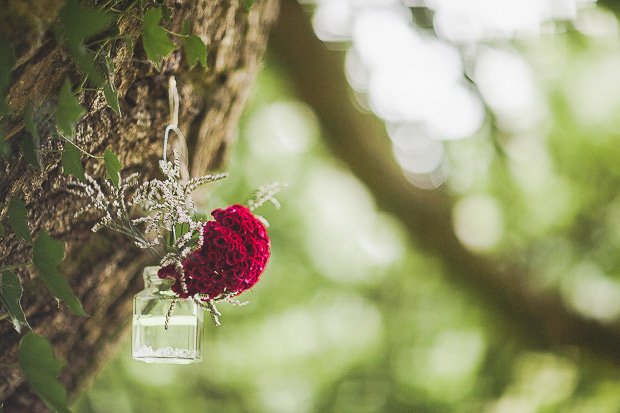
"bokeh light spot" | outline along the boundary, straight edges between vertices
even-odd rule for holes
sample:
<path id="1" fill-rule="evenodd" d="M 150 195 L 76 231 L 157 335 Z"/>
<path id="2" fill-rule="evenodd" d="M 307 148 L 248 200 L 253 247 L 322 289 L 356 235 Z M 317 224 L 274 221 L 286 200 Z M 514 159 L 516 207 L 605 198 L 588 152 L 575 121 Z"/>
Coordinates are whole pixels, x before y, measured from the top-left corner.
<path id="1" fill-rule="evenodd" d="M 502 237 L 503 233 L 504 222 L 502 209 L 493 197 L 486 195 L 472 195 L 461 199 L 455 206 L 453 210 L 454 224 L 456 235 L 468 248 L 475 250 L 482 250 L 489 249 L 495 246 Z"/>

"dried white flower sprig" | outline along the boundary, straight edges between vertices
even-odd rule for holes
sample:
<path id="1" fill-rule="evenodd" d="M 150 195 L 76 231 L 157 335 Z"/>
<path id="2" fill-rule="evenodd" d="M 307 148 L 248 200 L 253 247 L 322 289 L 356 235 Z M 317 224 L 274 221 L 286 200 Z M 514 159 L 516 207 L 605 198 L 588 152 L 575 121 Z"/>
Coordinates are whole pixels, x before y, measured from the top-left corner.
<path id="1" fill-rule="evenodd" d="M 191 193 L 202 185 L 225 178 L 229 174 L 206 175 L 184 182 L 180 182 L 181 163 L 178 151 L 174 150 L 174 162 L 160 160 L 160 168 L 166 180 L 155 179 L 139 184 L 137 180 L 138 174 L 133 174 L 119 181 L 118 188 L 111 184 L 109 180 L 103 180 L 105 191 L 95 179 L 85 173 L 86 183 L 76 179 L 72 180 L 72 186 L 67 190 L 78 196 L 88 199 L 89 203 L 77 212 L 76 217 L 90 210 L 98 211 L 103 216 L 92 228 L 93 233 L 105 227 L 129 236 L 139 248 L 151 250 L 162 257 L 161 266 L 180 263 L 180 257 L 187 255 L 192 247 L 201 245 L 201 237 L 195 238 L 204 223 L 196 217 Z M 132 219 L 130 214 L 138 206 L 145 215 Z"/>
<path id="2" fill-rule="evenodd" d="M 263 185 L 257 189 L 246 203 L 250 212 L 262 206 L 265 202 L 270 202 L 274 205 L 276 209 L 280 209 L 281 206 L 279 202 L 274 196 L 287 187 L 287 185 L 276 182 L 272 183 Z"/>

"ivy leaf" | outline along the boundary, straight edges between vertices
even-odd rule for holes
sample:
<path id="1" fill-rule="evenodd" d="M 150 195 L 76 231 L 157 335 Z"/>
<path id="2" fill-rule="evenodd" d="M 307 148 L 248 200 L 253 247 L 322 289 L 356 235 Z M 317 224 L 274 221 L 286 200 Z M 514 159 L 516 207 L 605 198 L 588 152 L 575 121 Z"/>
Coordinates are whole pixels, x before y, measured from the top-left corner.
<path id="1" fill-rule="evenodd" d="M 133 41 L 130 35 L 124 35 L 121 37 L 125 40 L 126 46 L 128 50 L 129 58 L 133 57 Z"/>
<path id="2" fill-rule="evenodd" d="M 106 168 L 106 177 L 112 180 L 113 185 L 117 188 L 119 187 L 119 177 L 120 179 L 119 173 L 122 168 L 121 164 L 116 154 L 114 154 L 108 147 L 104 154 L 104 160 Z"/>
<path id="3" fill-rule="evenodd" d="M 121 113 L 118 98 L 118 91 L 110 81 L 109 81 L 104 84 L 103 89 L 107 105 L 111 108 L 121 117 Z"/>
<path id="4" fill-rule="evenodd" d="M 111 77 L 113 77 L 115 69 L 115 66 L 113 61 L 111 57 L 106 55 L 107 56 L 104 56 L 106 68 L 108 72 L 108 76 Z"/>
<path id="5" fill-rule="evenodd" d="M 19 197 L 13 196 L 10 201 L 8 207 L 9 222 L 12 229 L 16 236 L 32 244 L 32 240 L 27 222 L 27 212 L 23 203 Z"/>
<path id="6" fill-rule="evenodd" d="M 4 130 L 4 126 L 1 122 L 0 125 L 0 157 L 6 158 L 10 158 L 11 154 L 12 154 L 11 149 L 9 145 L 5 143 L 4 136 L 5 131 Z M 2 104 L 0 101 L 0 105 Z"/>
<path id="7" fill-rule="evenodd" d="M 40 137 L 36 128 L 33 116 L 31 103 L 29 101 L 24 108 L 24 122 L 27 133 L 24 137 L 21 143 L 22 149 L 24 153 L 24 157 L 28 163 L 41 170 L 43 169 L 39 158 L 36 151 L 39 147 L 40 141 Z"/>
<path id="8" fill-rule="evenodd" d="M 66 0 L 64 5 L 59 12 L 61 28 L 61 33 L 66 37 L 68 44 L 80 44 L 84 41 L 107 28 L 111 20 L 111 14 L 95 8 L 81 6 L 79 0 Z"/>
<path id="9" fill-rule="evenodd" d="M 159 25 L 162 15 L 162 11 L 161 7 L 156 7 L 148 10 L 144 13 L 142 27 L 142 43 L 148 59 L 155 65 L 158 71 L 161 70 L 161 58 L 167 57 L 176 47 L 174 43 L 169 39 L 165 29 Z"/>
<path id="10" fill-rule="evenodd" d="M 30 135 L 38 140 L 40 138 L 34 122 L 32 105 L 31 102 L 27 102 L 24 109 L 24 115 L 25 129 Z"/>
<path id="11" fill-rule="evenodd" d="M 79 149 L 71 142 L 66 142 L 64 150 L 62 156 L 62 161 L 64 173 L 65 176 L 72 174 L 82 181 L 82 182 L 86 183 L 86 177 L 85 177 L 81 161 L 81 154 Z"/>
<path id="12" fill-rule="evenodd" d="M 41 231 L 33 245 L 33 261 L 39 276 L 44 282 L 51 293 L 57 298 L 65 301 L 72 311 L 78 315 L 88 317 L 79 301 L 70 289 L 67 281 L 57 270 L 58 265 L 62 262 L 64 255 L 64 242 L 54 241 L 46 231 Z"/>
<path id="13" fill-rule="evenodd" d="M 115 68 L 113 60 L 109 56 L 105 56 L 105 61 L 106 67 L 108 74 L 108 80 L 103 86 L 104 96 L 105 96 L 107 105 L 111 108 L 120 116 L 121 116 L 120 108 L 118 98 L 118 92 L 113 83 Z"/>
<path id="14" fill-rule="evenodd" d="M 38 169 L 42 170 L 41 163 L 40 163 L 36 152 L 38 145 L 34 142 L 34 138 L 30 135 L 26 134 L 23 138 L 21 142 L 21 146 L 26 162 L 31 165 Z"/>
<path id="15" fill-rule="evenodd" d="M 248 11 L 254 6 L 254 0 L 242 0 L 242 2 L 245 7 Z"/>
<path id="16" fill-rule="evenodd" d="M 182 30 L 182 34 L 189 37 L 182 37 L 182 44 L 186 54 L 190 71 L 199 62 L 205 69 L 207 66 L 206 58 L 207 58 L 206 46 L 200 37 L 190 34 L 190 23 L 187 18 L 184 22 Z"/>
<path id="17" fill-rule="evenodd" d="M 4 137 L 5 135 L 5 126 L 3 122 L 0 122 L 0 157 L 6 158 L 10 158 L 11 154 L 12 154 L 11 150 L 10 145 L 6 144 Z M 4 99 L 1 93 L 0 94 L 0 117 L 2 116 L 1 113 L 2 110 L 1 106 L 3 105 Z"/>
<path id="18" fill-rule="evenodd" d="M 18 277 L 10 271 L 3 271 L 0 286 L 0 296 L 4 305 L 5 305 L 12 320 L 14 326 L 18 333 L 21 333 L 21 326 L 24 325 L 29 327 L 24 313 L 20 303 L 23 291 Z"/>
<path id="19" fill-rule="evenodd" d="M 100 87 L 104 81 L 104 77 L 92 58 L 84 45 L 84 41 L 107 28 L 111 20 L 111 16 L 107 13 L 95 8 L 86 7 L 82 7 L 77 0 L 67 0 L 59 12 L 60 20 L 58 26 L 60 36 L 66 39 L 68 48 L 76 63 L 80 70 L 89 77 L 89 79 L 95 86 Z"/>
<path id="20" fill-rule="evenodd" d="M 68 48 L 76 64 L 82 73 L 86 75 L 90 83 L 96 88 L 100 88 L 106 79 L 103 75 L 103 72 L 89 54 L 89 53 L 85 46 L 80 44 L 81 45 L 69 45 Z"/>
<path id="21" fill-rule="evenodd" d="M 83 108 L 79 104 L 77 98 L 73 96 L 72 91 L 71 83 L 67 77 L 60 91 L 58 101 L 56 116 L 56 120 L 59 130 L 63 135 L 72 140 L 74 136 L 74 126 L 85 112 Z"/>
<path id="22" fill-rule="evenodd" d="M 19 356 L 19 365 L 24 372 L 31 386 L 48 407 L 56 412 L 65 413 L 71 413 L 67 406 L 67 396 L 66 389 L 57 379 L 61 372 L 64 363 L 55 358 L 51 344 L 46 338 L 38 336 L 30 330 L 22 339 L 20 343 Z"/>
<path id="23" fill-rule="evenodd" d="M 163 13 L 163 18 L 164 22 L 169 23 L 167 24 L 172 24 L 171 13 L 165 2 L 163 0 L 157 2 L 161 4 L 161 5 Z"/>
<path id="24" fill-rule="evenodd" d="M 0 115 L 8 113 L 8 107 L 6 104 L 5 99 L 6 93 L 11 83 L 11 74 L 13 67 L 15 64 L 15 56 L 10 42 L 0 35 Z"/>

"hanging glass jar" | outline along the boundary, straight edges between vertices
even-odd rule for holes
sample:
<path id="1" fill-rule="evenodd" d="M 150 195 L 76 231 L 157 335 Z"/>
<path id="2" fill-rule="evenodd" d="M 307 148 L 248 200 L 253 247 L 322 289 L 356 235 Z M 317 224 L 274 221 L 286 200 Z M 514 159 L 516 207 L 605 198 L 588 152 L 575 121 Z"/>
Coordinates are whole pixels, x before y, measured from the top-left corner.
<path id="1" fill-rule="evenodd" d="M 132 355 L 134 359 L 150 363 L 163 363 L 186 364 L 202 361 L 201 343 L 202 339 L 204 310 L 190 299 L 178 299 L 173 313 L 170 318 L 167 331 L 165 327 L 166 317 L 175 296 L 174 292 L 170 289 L 174 281 L 168 278 L 160 279 L 157 274 L 159 267 L 145 267 L 143 275 L 145 286 L 144 290 L 135 295 L 133 303 Z"/>

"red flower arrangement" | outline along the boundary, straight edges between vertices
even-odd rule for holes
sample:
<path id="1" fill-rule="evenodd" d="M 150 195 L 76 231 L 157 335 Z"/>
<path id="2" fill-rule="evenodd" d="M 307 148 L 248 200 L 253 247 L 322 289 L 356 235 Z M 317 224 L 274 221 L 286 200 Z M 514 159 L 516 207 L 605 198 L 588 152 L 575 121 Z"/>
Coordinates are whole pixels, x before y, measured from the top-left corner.
<path id="1" fill-rule="evenodd" d="M 203 242 L 201 246 L 186 257 L 183 262 L 183 281 L 186 287 L 184 291 L 180 275 L 172 264 L 164 267 L 157 272 L 160 278 L 170 277 L 175 279 L 172 289 L 181 299 L 200 294 L 204 300 L 217 299 L 225 295 L 233 296 L 249 289 L 257 283 L 266 265 L 270 255 L 270 241 L 263 223 L 257 219 L 247 207 L 236 204 L 224 209 L 214 209 L 211 214 L 216 220 L 206 222 L 202 229 Z"/>

